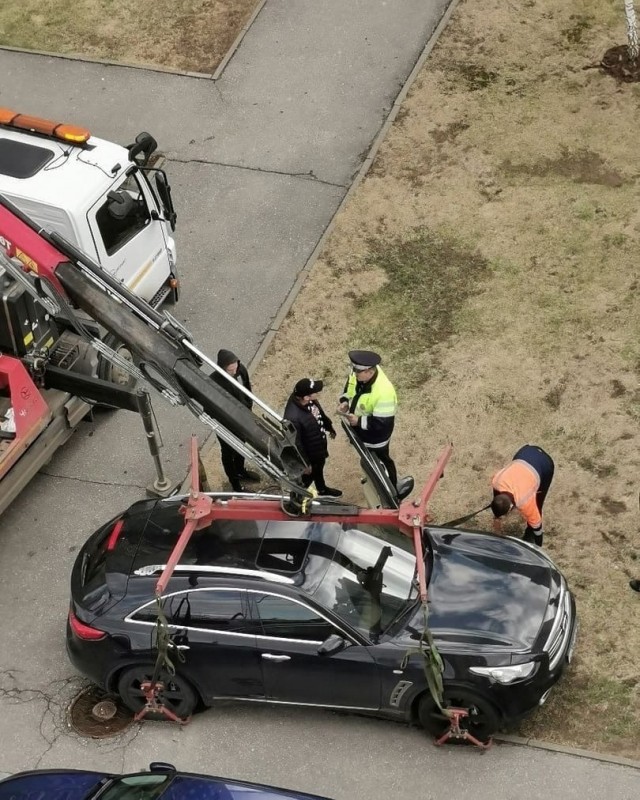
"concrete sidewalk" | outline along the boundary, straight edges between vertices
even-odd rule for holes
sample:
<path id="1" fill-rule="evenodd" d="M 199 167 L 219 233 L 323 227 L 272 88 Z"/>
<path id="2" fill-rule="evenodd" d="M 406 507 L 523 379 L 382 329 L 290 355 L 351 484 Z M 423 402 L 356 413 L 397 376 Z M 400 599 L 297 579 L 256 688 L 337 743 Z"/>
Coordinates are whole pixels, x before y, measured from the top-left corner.
<path id="1" fill-rule="evenodd" d="M 335 213 L 401 89 L 447 5 L 445 0 L 268 0 L 218 81 L 0 51 L 0 105 L 89 126 L 95 134 L 127 144 L 142 128 L 154 134 L 166 155 L 179 217 L 177 234 L 183 293 L 176 315 L 187 323 L 200 347 L 211 355 L 228 346 L 249 362 Z M 67 728 L 63 711 L 79 684 L 63 650 L 69 573 L 77 548 L 97 525 L 140 496 L 153 475 L 137 419 L 122 412 L 88 422 L 0 519 L 0 592 L 3 644 L 0 662 L 0 771 L 59 766 L 133 771 L 153 760 L 174 761 L 179 767 L 299 788 L 340 798 L 437 797 L 466 789 L 477 798 L 562 796 L 566 798 L 631 797 L 638 773 L 631 769 L 505 746 L 482 757 L 470 750 L 435 750 L 420 732 L 392 724 L 310 710 L 232 706 L 203 714 L 185 729 L 151 723 L 104 742 L 79 739 Z M 164 440 L 167 469 L 175 476 L 185 474 L 189 433 L 205 433 L 187 412 L 162 406 L 158 399 L 155 406 Z"/>

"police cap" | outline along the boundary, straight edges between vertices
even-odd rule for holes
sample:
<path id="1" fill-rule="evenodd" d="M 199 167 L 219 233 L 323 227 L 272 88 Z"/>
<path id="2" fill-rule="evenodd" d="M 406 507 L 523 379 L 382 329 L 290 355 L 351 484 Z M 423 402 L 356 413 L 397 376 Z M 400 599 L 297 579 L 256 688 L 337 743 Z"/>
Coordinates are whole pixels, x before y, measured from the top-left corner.
<path id="1" fill-rule="evenodd" d="M 375 367 L 381 363 L 381 356 L 373 351 L 359 350 L 351 350 L 348 354 L 350 360 L 353 368 L 357 370 L 368 369 Z"/>

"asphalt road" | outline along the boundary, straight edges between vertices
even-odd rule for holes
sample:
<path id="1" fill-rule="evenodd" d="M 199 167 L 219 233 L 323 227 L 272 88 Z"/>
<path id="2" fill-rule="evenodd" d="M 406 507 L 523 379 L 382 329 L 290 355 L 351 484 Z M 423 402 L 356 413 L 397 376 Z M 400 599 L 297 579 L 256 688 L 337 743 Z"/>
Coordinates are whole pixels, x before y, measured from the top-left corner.
<path id="1" fill-rule="evenodd" d="M 197 344 L 213 356 L 219 347 L 231 348 L 249 362 L 337 208 L 394 101 L 447 5 L 447 0 L 269 0 L 218 81 L 0 51 L 0 105 L 88 126 L 98 135 L 127 144 L 142 129 L 151 131 L 165 152 L 179 216 L 178 241 L 183 294 L 176 313 L 194 333 Z M 313 710 L 228 705 L 201 715 L 184 729 L 158 722 L 132 727 L 120 737 L 100 741 L 79 738 L 66 726 L 65 709 L 83 683 L 68 663 L 63 645 L 70 567 L 78 547 L 97 525 L 142 495 L 153 474 L 137 418 L 122 411 L 87 421 L 0 520 L 0 591 L 2 647 L 0 651 L 0 770 L 8 772 L 38 767 L 85 767 L 110 770 L 136 770 L 152 760 L 169 760 L 183 768 L 302 789 L 339 798 L 435 798 L 473 792 L 474 798 L 629 798 L 637 796 L 638 771 L 565 755 L 502 745 L 484 755 L 461 748 L 435 749 L 420 731 L 389 723 Z M 168 473 L 178 478 L 186 472 L 188 434 L 205 432 L 186 412 L 156 404 Z"/>

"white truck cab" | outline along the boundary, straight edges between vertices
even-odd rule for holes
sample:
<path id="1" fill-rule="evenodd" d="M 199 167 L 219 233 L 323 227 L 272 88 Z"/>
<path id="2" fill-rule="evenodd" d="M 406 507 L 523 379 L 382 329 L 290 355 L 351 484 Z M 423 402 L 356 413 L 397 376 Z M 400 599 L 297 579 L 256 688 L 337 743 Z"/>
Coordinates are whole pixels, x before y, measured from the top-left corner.
<path id="1" fill-rule="evenodd" d="M 95 137 L 86 129 L 21 114 L 0 107 L 0 193 L 45 229 L 56 231 L 93 258 L 109 273 L 156 308 L 166 299 L 175 302 L 178 295 L 175 242 L 173 238 L 176 216 L 166 175 L 162 170 L 147 165 L 157 145 L 149 133 L 141 133 L 133 144 L 126 147 Z M 147 177 L 152 171 L 154 175 L 153 186 Z"/>

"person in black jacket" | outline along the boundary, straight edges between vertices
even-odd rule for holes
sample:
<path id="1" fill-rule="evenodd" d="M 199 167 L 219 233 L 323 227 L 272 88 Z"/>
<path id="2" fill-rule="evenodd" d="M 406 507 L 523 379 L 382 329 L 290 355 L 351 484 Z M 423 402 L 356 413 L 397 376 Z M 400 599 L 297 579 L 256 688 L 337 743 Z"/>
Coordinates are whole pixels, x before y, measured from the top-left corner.
<path id="1" fill-rule="evenodd" d="M 292 422 L 297 432 L 297 447 L 310 465 L 308 472 L 303 475 L 303 484 L 306 488 L 313 482 L 319 494 L 339 498 L 342 494 L 340 490 L 327 486 L 324 477 L 324 468 L 328 455 L 327 434 L 333 439 L 336 433 L 330 418 L 326 415 L 317 399 L 317 393 L 323 390 L 323 382 L 305 378 L 297 382 L 285 408 L 284 418 Z"/>
<path id="2" fill-rule="evenodd" d="M 233 490 L 237 492 L 242 492 L 246 491 L 241 481 L 260 482 L 260 476 L 246 468 L 244 457 L 239 454 L 228 444 L 218 437 L 221 450 L 221 457 L 223 468 Z M 251 384 L 248 372 L 246 368 L 232 351 L 225 349 L 220 349 L 217 355 L 217 364 L 246 389 L 251 391 Z M 215 371 L 211 378 L 226 391 L 249 408 L 252 408 L 252 400 L 244 394 L 241 390 L 234 387 L 233 383 Z"/>

